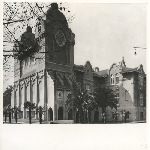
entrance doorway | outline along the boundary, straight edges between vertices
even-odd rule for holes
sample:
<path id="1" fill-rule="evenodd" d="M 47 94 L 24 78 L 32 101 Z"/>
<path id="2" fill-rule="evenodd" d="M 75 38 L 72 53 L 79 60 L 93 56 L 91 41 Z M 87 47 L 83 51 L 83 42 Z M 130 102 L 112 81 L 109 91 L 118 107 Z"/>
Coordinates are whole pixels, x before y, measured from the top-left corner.
<path id="1" fill-rule="evenodd" d="M 97 111 L 95 111 L 94 116 L 94 122 L 97 123 L 99 122 L 99 112 Z"/>
<path id="2" fill-rule="evenodd" d="M 48 119 L 49 121 L 53 121 L 53 111 L 51 107 L 48 109 Z"/>
<path id="3" fill-rule="evenodd" d="M 76 123 L 79 123 L 79 112 L 77 110 L 76 115 Z"/>
<path id="4" fill-rule="evenodd" d="M 63 107 L 59 107 L 58 112 L 58 120 L 63 120 Z"/>
<path id="5" fill-rule="evenodd" d="M 68 113 L 68 120 L 72 120 L 73 119 L 72 114 L 72 109 L 70 109 Z"/>

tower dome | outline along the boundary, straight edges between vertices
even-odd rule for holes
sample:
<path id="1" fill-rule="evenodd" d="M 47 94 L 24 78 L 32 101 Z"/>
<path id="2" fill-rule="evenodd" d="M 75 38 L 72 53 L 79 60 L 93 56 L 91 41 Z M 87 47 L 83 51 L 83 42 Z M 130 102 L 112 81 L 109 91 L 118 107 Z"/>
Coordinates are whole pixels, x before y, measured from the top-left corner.
<path id="1" fill-rule="evenodd" d="M 64 14 L 58 10 L 58 4 L 56 3 L 52 3 L 50 8 L 48 9 L 47 14 L 47 18 L 46 16 L 47 21 L 49 19 L 55 20 L 53 21 L 58 21 L 62 22 L 66 24 L 67 22 L 66 18 Z"/>

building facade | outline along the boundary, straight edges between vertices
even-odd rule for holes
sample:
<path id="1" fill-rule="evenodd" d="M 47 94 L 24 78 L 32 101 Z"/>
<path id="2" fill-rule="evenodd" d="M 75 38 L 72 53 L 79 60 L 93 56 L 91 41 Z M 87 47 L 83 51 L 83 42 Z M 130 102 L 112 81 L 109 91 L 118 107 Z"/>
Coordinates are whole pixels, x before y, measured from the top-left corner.
<path id="1" fill-rule="evenodd" d="M 94 90 L 94 85 L 99 85 L 109 87 L 113 89 L 119 102 L 118 107 L 118 111 L 124 110 L 128 110 L 131 114 L 129 120 L 146 120 L 146 77 L 142 66 L 133 69 L 131 68 L 127 68 L 125 64 L 124 59 L 119 63 L 115 63 L 108 69 L 100 71 L 98 67 L 93 69 L 89 61 L 88 60 L 84 66 L 74 64 L 74 55 L 75 35 L 68 26 L 67 21 L 65 17 L 58 9 L 58 4 L 53 3 L 50 8 L 46 13 L 45 17 L 39 17 L 36 22 L 35 34 L 32 33 L 32 28 L 28 26 L 26 31 L 21 36 L 21 41 L 15 44 L 14 49 L 20 52 L 16 57 L 14 65 L 14 89 L 12 93 L 11 102 L 11 106 L 17 106 L 22 110 L 18 117 L 21 118 L 28 118 L 29 115 L 28 110 L 24 109 L 24 102 L 29 101 L 36 104 L 36 106 L 43 106 L 45 109 L 43 119 L 48 121 L 53 120 L 74 120 L 74 122 L 77 122 L 78 118 L 77 112 L 71 111 L 67 112 L 65 104 L 69 93 L 71 88 L 71 80 L 72 76 L 76 76 L 77 81 L 81 83 L 81 84 L 84 89 L 89 89 L 92 93 Z M 96 109 L 91 111 L 90 118 L 90 122 L 96 122 L 101 121 L 102 117 L 102 113 L 101 109 Z M 110 121 L 114 120 L 113 113 L 114 110 L 107 108 L 107 119 Z M 32 110 L 32 118 L 38 119 L 38 115 Z M 117 117 L 120 121 L 122 119 L 121 115 Z"/>

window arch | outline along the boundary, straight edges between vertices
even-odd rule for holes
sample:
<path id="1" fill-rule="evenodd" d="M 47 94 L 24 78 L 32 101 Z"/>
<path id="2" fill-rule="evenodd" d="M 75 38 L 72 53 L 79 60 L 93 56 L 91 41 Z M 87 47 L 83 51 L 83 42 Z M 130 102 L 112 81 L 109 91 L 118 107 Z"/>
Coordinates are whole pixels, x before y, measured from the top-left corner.
<path id="1" fill-rule="evenodd" d="M 59 107 L 58 112 L 58 120 L 63 120 L 63 107 Z"/>
<path id="2" fill-rule="evenodd" d="M 114 85 L 114 75 L 111 75 L 111 85 Z"/>
<path id="3" fill-rule="evenodd" d="M 116 84 L 119 84 L 119 76 L 120 75 L 116 74 Z"/>

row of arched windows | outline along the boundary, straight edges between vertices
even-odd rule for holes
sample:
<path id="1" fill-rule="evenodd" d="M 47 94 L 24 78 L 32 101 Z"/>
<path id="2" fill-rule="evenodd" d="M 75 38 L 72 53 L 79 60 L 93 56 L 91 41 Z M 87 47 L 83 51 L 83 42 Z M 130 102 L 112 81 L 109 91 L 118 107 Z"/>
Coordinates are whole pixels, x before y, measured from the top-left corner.
<path id="1" fill-rule="evenodd" d="M 118 84 L 119 82 L 119 75 L 117 73 L 114 77 L 114 75 L 111 75 L 111 85 Z"/>

